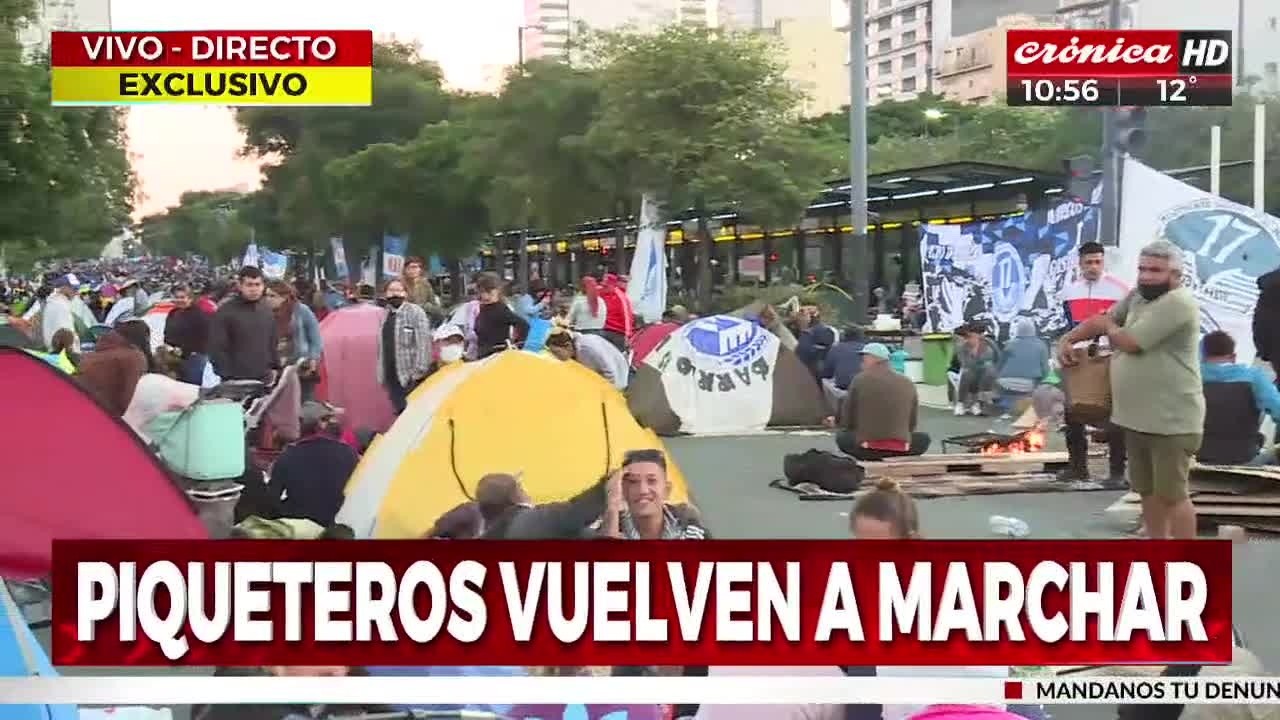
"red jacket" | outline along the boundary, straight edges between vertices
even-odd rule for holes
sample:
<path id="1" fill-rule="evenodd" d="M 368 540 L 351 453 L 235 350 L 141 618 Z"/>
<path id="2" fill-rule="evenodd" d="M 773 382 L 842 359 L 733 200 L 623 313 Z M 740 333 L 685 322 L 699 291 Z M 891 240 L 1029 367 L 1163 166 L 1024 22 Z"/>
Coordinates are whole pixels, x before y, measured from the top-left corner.
<path id="1" fill-rule="evenodd" d="M 633 334 L 634 328 L 633 317 L 634 311 L 630 300 L 625 291 L 617 286 L 601 288 L 600 299 L 606 306 L 606 314 L 604 330 L 618 332 L 629 340 Z"/>

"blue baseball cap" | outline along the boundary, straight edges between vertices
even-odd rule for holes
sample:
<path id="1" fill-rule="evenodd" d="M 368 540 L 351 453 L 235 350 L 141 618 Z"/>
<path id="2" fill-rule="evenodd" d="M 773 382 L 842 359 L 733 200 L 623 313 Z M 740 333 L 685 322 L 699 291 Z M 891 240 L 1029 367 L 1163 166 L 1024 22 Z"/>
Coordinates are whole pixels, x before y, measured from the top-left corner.
<path id="1" fill-rule="evenodd" d="M 887 346 L 881 343 L 868 343 L 862 349 L 861 354 L 865 355 L 869 355 L 878 359 L 886 361 L 890 360 L 891 354 Z"/>

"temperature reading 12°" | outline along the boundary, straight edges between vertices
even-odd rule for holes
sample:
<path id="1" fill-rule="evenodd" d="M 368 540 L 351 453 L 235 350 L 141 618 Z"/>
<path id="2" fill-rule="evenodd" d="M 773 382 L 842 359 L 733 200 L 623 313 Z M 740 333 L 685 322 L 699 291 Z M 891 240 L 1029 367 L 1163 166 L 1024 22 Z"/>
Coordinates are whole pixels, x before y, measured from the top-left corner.
<path id="1" fill-rule="evenodd" d="M 1161 104 L 1176 104 L 1189 102 L 1187 91 L 1189 87 L 1194 86 L 1197 82 L 1196 76 L 1189 76 L 1185 78 L 1159 79 L 1157 81 Z"/>

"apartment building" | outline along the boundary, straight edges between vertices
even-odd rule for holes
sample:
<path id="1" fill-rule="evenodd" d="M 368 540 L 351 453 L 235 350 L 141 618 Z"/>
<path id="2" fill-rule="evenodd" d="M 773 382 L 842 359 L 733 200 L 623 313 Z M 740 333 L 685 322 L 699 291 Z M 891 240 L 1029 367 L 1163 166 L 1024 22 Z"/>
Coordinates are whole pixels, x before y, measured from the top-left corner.
<path id="1" fill-rule="evenodd" d="M 921 93 L 932 91 L 932 70 L 937 61 L 936 55 L 946 43 L 951 22 L 951 0 L 866 0 L 866 38 L 868 102 L 873 104 L 887 100 L 909 100 Z M 842 34 L 849 31 L 850 12 L 848 0 L 832 0 L 833 24 Z"/>
<path id="2" fill-rule="evenodd" d="M 934 76 L 935 92 L 952 100 L 984 104 L 1001 101 L 1005 95 L 1007 68 L 1006 39 L 1008 30 L 1018 28 L 1055 27 L 1055 16 L 1039 16 L 1020 14 L 998 18 L 995 25 L 961 36 L 952 38 L 945 49 Z"/>
<path id="3" fill-rule="evenodd" d="M 593 29 L 604 30 L 631 27 L 641 30 L 655 30 L 665 25 L 676 24 L 711 27 L 721 27 L 723 6 L 735 25 L 741 22 L 754 22 L 752 12 L 758 0 L 594 0 L 525 0 L 525 29 L 523 33 L 525 57 L 530 59 L 540 57 L 565 58 L 573 35 L 579 22 Z"/>
<path id="4" fill-rule="evenodd" d="M 785 48 L 785 59 L 788 79 L 797 87 L 807 94 L 800 111 L 807 116 L 815 116 L 838 110 L 849 103 L 849 88 L 847 62 L 847 35 L 834 31 L 826 16 L 815 18 L 784 18 L 775 20 L 772 27 L 764 31 L 778 37 Z"/>
<path id="5" fill-rule="evenodd" d="M 1250 80 L 1255 89 L 1271 93 L 1280 92 L 1280 0 L 1226 0 L 1222 2 L 1207 2 L 1203 0 L 1122 0 L 1121 27 L 1156 29 L 1206 29 L 1229 30 L 1235 33 L 1235 51 L 1237 62 L 1237 81 Z M 1063 26 L 1082 29 L 1106 27 L 1109 16 L 1108 0 L 1058 0 L 1057 14 Z"/>
<path id="6" fill-rule="evenodd" d="M 49 46 L 52 31 L 69 30 L 111 30 L 110 0 L 36 0 L 36 17 L 20 30 L 18 37 L 19 42 L 27 55 L 45 51 Z"/>

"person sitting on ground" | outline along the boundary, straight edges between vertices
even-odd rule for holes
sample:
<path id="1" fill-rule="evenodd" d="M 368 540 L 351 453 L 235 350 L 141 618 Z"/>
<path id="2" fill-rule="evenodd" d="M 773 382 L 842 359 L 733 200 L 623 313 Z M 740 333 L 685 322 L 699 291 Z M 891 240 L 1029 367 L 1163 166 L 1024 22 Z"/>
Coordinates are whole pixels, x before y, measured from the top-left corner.
<path id="1" fill-rule="evenodd" d="M 548 336 L 546 343 L 549 354 L 562 361 L 575 360 L 584 366 L 600 375 L 619 390 L 625 390 L 629 383 L 630 375 L 630 366 L 625 356 L 608 340 L 602 336 L 574 332 L 562 329 L 557 329 Z"/>
<path id="2" fill-rule="evenodd" d="M 995 370 L 998 354 L 992 341 L 986 336 L 981 327 L 975 324 L 963 326 L 956 332 L 960 341 L 956 350 L 956 356 L 959 366 L 959 380 L 956 392 L 954 415 L 961 416 L 967 413 L 977 416 L 984 415 L 984 403 L 989 400 L 995 380 Z"/>
<path id="3" fill-rule="evenodd" d="M 479 307 L 474 324 L 477 348 L 477 358 L 481 359 L 507 349 L 514 342 L 519 343 L 528 335 L 529 323 L 512 310 L 503 298 L 502 283 L 498 276 L 492 273 L 481 273 L 476 281 L 476 293 Z"/>
<path id="4" fill-rule="evenodd" d="M 484 520 L 485 530 L 482 536 L 487 539 L 529 540 L 580 539 L 588 534 L 588 530 L 606 511 L 609 492 L 620 492 L 609 488 L 620 485 L 622 473 L 620 468 L 567 501 L 539 504 L 535 505 L 521 483 L 518 475 L 497 473 L 483 476 L 477 484 L 474 497 Z"/>
<path id="5" fill-rule="evenodd" d="M 840 333 L 840 340 L 828 352 L 824 361 L 821 376 L 824 393 L 833 408 L 840 408 L 849 386 L 861 368 L 863 363 L 862 350 L 866 342 L 864 333 L 861 327 L 851 324 Z"/>
<path id="6" fill-rule="evenodd" d="M 869 343 L 862 349 L 863 367 L 851 384 L 841 408 L 839 419 L 827 417 L 827 424 L 838 428 L 835 439 L 840 450 L 859 460 L 872 461 L 892 457 L 921 455 L 927 451 L 931 441 L 928 434 L 916 431 L 918 423 L 918 396 L 914 383 L 901 374 L 894 372 L 890 364 L 891 352 L 882 343 Z"/>
<path id="7" fill-rule="evenodd" d="M 301 438 L 287 447 L 271 468 L 269 484 L 272 496 L 279 499 L 279 517 L 308 519 L 324 527 L 332 525 L 344 498 L 343 491 L 358 462 L 356 452 L 340 439 L 340 427 L 335 409 L 325 403 L 310 401 L 303 405 L 300 420 Z"/>
<path id="8" fill-rule="evenodd" d="M 1264 447 L 1259 428 L 1264 412 L 1280 425 L 1280 392 L 1259 368 L 1236 363 L 1235 341 L 1227 332 L 1219 330 L 1206 334 L 1202 340 L 1202 356 L 1201 373 L 1206 408 L 1203 441 L 1197 454 L 1198 461 L 1205 464 L 1240 465 L 1259 460 L 1265 463 L 1267 458 L 1257 458 Z"/>
<path id="9" fill-rule="evenodd" d="M 1034 321 L 1029 318 L 1018 318 L 1013 324 L 1015 336 L 1006 343 L 997 375 L 997 383 L 1002 390 L 1012 395 L 1023 396 L 1031 394 L 1039 384 L 1050 373 L 1050 355 L 1048 347 L 1038 336 Z"/>
<path id="10" fill-rule="evenodd" d="M 835 330 L 823 322 L 819 308 L 812 306 L 800 308 L 795 317 L 797 330 L 797 345 L 795 349 L 796 356 L 808 367 L 815 378 L 821 378 L 825 360 L 828 353 L 838 340 Z"/>
<path id="11" fill-rule="evenodd" d="M 697 511 L 690 506 L 677 506 L 668 503 L 672 484 L 667 473 L 667 461 L 662 451 L 655 449 L 643 449 L 629 452 L 624 456 L 620 482 L 610 490 L 608 511 L 601 522 L 600 534 L 606 537 L 624 539 L 708 539 L 708 533 L 701 524 Z"/>

